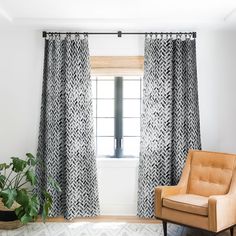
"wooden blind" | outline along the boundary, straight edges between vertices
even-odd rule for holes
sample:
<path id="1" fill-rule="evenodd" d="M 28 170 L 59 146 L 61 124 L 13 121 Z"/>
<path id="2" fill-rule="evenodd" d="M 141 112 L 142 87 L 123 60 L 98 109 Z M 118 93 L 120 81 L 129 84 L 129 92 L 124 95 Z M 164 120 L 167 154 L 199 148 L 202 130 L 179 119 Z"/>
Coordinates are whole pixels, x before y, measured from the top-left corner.
<path id="1" fill-rule="evenodd" d="M 129 75 L 142 75 L 143 73 L 144 61 L 144 57 L 142 56 L 92 56 L 90 57 L 91 67 L 91 71 L 92 75 L 112 75 L 116 76 Z"/>

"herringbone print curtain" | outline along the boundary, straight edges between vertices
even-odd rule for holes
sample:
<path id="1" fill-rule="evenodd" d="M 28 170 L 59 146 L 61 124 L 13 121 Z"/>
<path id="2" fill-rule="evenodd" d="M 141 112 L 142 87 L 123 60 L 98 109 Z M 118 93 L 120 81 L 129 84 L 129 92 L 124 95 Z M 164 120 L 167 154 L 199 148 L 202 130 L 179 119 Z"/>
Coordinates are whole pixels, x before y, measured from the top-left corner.
<path id="1" fill-rule="evenodd" d="M 159 185 L 167 185 L 176 184 L 179 180 L 186 158 L 187 153 L 189 149 L 201 149 L 198 97 L 197 78 L 196 68 L 195 39 L 186 38 L 185 40 L 168 38 L 164 39 L 146 37 L 145 44 L 145 54 L 143 88 L 144 86 L 143 97 L 143 111 L 141 119 L 141 154 L 139 166 L 138 215 L 144 217 L 152 217 L 154 213 L 154 188 Z"/>
<path id="2" fill-rule="evenodd" d="M 63 39 L 58 35 L 51 36 L 45 42 L 45 52 L 44 75 L 42 97 L 41 116 L 37 157 L 45 164 L 45 170 L 37 165 L 36 171 L 38 180 L 38 185 L 36 190 L 41 198 L 44 187 L 52 194 L 53 200 L 53 206 L 50 215 L 55 216 L 63 215 L 68 219 L 80 216 L 94 216 L 99 213 L 98 196 L 96 166 L 92 119 L 92 102 L 89 58 L 88 41 L 86 36 L 81 38 L 77 35 L 72 39 L 70 35 Z M 58 192 L 53 189 L 50 184 L 50 176 L 56 180 L 60 185 L 62 192 Z"/>

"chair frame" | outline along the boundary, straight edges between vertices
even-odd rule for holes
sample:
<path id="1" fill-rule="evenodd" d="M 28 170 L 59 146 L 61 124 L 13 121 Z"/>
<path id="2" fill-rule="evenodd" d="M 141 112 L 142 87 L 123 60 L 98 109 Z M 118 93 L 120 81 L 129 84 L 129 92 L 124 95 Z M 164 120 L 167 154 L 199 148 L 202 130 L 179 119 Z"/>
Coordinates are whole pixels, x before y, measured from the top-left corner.
<path id="1" fill-rule="evenodd" d="M 214 236 L 219 234 L 220 233 L 225 231 L 230 230 L 230 235 L 233 236 L 234 236 L 234 228 L 236 225 L 236 224 L 222 230 L 218 232 L 215 232 L 200 228 L 184 224 L 183 224 L 176 222 L 165 219 L 159 218 L 155 216 L 155 217 L 157 220 L 161 220 L 162 221 L 163 229 L 164 236 L 167 236 L 167 223 L 177 224 L 178 225 L 194 229 L 198 229 L 205 232 L 210 233 L 210 235 Z"/>

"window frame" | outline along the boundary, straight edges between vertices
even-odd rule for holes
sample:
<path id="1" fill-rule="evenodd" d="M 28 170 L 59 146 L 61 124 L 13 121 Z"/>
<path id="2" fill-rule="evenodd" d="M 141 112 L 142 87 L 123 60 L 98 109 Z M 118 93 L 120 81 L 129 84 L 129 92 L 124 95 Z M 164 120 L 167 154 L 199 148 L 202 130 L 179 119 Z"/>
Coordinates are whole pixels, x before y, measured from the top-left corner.
<path id="1" fill-rule="evenodd" d="M 91 75 L 96 77 L 96 117 L 94 117 L 96 120 L 96 156 L 100 158 L 101 156 L 98 156 L 97 150 L 98 144 L 97 137 L 114 137 L 114 145 L 113 147 L 114 151 L 113 155 L 106 155 L 101 157 L 113 158 L 125 158 L 129 157 L 136 158 L 140 156 L 130 156 L 132 155 L 124 156 L 123 153 L 123 143 L 124 137 L 141 137 L 136 135 L 124 136 L 123 133 L 123 120 L 125 117 L 123 117 L 123 103 L 124 99 L 140 99 L 140 117 L 126 117 L 127 118 L 140 118 L 141 123 L 141 113 L 142 87 L 141 82 L 142 84 L 143 69 L 144 57 L 142 56 L 106 56 L 98 56 L 94 57 L 90 57 L 91 69 Z M 114 119 L 114 136 L 97 136 L 98 120 L 98 108 L 97 104 L 98 98 L 97 99 L 98 89 L 97 83 L 98 79 L 97 76 L 113 76 L 115 85 L 114 96 L 114 117 L 109 117 Z M 123 77 L 128 75 L 133 76 L 140 76 L 140 98 L 123 98 L 123 87 L 122 85 L 123 81 Z"/>

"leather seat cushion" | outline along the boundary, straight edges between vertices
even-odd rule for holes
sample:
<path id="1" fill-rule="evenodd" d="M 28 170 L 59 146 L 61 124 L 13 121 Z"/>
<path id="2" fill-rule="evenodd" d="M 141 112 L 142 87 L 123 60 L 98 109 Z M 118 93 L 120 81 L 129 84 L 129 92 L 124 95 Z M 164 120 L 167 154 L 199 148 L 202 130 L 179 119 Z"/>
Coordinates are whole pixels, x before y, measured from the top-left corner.
<path id="1" fill-rule="evenodd" d="M 208 197 L 200 196 L 201 195 L 187 194 L 182 194 L 180 195 L 174 195 L 163 198 L 163 206 L 168 208 L 176 210 L 190 213 L 204 216 L 208 216 Z"/>

